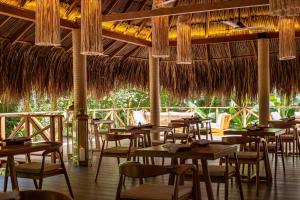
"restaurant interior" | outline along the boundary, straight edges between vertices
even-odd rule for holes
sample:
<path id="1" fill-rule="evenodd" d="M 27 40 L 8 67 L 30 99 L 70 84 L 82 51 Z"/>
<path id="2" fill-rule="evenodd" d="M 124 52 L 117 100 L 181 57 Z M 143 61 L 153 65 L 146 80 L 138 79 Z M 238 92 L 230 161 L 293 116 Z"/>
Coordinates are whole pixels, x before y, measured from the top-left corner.
<path id="1" fill-rule="evenodd" d="M 300 116 L 300 106 L 290 104 L 300 94 L 300 0 L 0 0 L 0 189 L 0 200 L 90 200 L 182 200 L 187 199 L 264 200 L 299 199 L 300 176 L 298 169 L 300 165 L 300 142 L 299 138 Z M 143 93 L 147 106 L 117 107 L 116 90 L 135 91 L 135 95 Z M 96 108 L 91 102 L 92 97 L 99 104 L 111 98 L 110 106 Z M 201 107 L 190 103 L 202 98 L 207 103 Z M 220 105 L 216 106 L 208 100 L 221 98 Z M 20 106 L 16 110 L 2 109 L 12 104 Z M 278 104 L 272 102 L 274 93 L 281 97 Z M 165 105 L 165 98 L 182 103 Z M 123 102 L 128 101 L 126 92 L 118 96 Z M 225 99 L 230 99 L 236 103 L 226 104 Z M 45 101 L 49 107 L 44 108 Z M 62 96 L 65 103 L 62 107 Z"/>

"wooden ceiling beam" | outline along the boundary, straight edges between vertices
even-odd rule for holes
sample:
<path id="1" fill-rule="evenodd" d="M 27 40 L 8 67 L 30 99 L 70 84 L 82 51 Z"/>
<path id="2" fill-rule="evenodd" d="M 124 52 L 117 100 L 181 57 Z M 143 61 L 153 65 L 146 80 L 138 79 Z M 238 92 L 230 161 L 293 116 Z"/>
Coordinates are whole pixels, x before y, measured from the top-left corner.
<path id="1" fill-rule="evenodd" d="M 205 44 L 224 43 L 230 42 L 247 41 L 256 40 L 262 38 L 268 38 L 270 39 L 279 38 L 279 33 L 277 32 L 271 32 L 267 33 L 249 34 L 234 35 L 230 36 L 218 37 L 206 38 L 194 39 L 192 40 L 192 44 L 196 45 L 197 44 Z M 176 46 L 177 42 L 175 41 L 170 41 L 170 46 Z M 300 38 L 300 31 L 296 31 L 296 37 L 299 38 Z"/>
<path id="2" fill-rule="evenodd" d="M 69 31 L 68 33 L 64 35 L 61 39 L 61 42 L 63 42 L 67 39 L 72 35 L 72 31 Z"/>
<path id="3" fill-rule="evenodd" d="M 25 20 L 35 22 L 35 12 L 31 10 L 20 8 L 3 3 L 0 3 L 0 14 L 3 15 L 16 18 Z M 151 42 L 148 41 L 143 39 L 137 38 L 133 36 L 125 35 L 121 33 L 115 32 L 109 30 L 103 29 L 103 37 L 128 43 L 140 46 L 151 46 Z M 76 28 L 80 28 L 80 25 L 77 23 L 69 20 L 61 19 L 61 27 L 65 29 L 69 29 L 70 30 Z"/>
<path id="4" fill-rule="evenodd" d="M 118 4 L 120 0 L 111 0 L 111 3 L 109 5 L 107 10 L 106 11 L 105 10 L 103 14 L 106 15 L 112 12 L 113 8 Z"/>
<path id="5" fill-rule="evenodd" d="M 66 10 L 65 16 L 68 17 L 74 9 L 75 7 L 79 5 L 80 1 L 81 0 L 74 0 L 73 2 Z"/>
<path id="6" fill-rule="evenodd" d="M 103 29 L 102 31 L 103 33 L 103 37 L 115 40 L 121 41 L 127 43 L 134 44 L 134 45 L 150 47 L 151 46 L 151 42 L 146 40 L 142 39 L 132 36 L 126 35 L 121 33 L 105 30 L 107 29 Z"/>
<path id="7" fill-rule="evenodd" d="M 104 52 L 114 45 L 114 44 L 118 41 L 114 40 L 108 44 L 107 45 L 103 47 L 103 52 Z"/>
<path id="8" fill-rule="evenodd" d="M 125 43 L 123 44 L 111 53 L 109 56 L 112 58 L 114 57 L 119 53 L 126 47 L 127 43 Z"/>
<path id="9" fill-rule="evenodd" d="M 23 26 L 20 30 L 16 31 L 18 32 L 10 38 L 11 42 L 15 42 L 20 40 L 26 33 L 29 30 L 34 26 L 34 23 L 32 22 L 27 22 L 27 24 Z"/>
<path id="10" fill-rule="evenodd" d="M 11 18 L 12 17 L 8 17 L 1 23 L 0 24 L 0 28 L 6 24 Z"/>
<path id="11" fill-rule="evenodd" d="M 183 6 L 173 7 L 161 8 L 153 10 L 141 11 L 132 12 L 124 13 L 117 13 L 113 14 L 105 15 L 102 16 L 102 20 L 105 22 L 110 21 L 121 21 L 141 19 L 154 17 L 155 16 L 170 16 L 175 15 L 190 14 L 203 12 L 223 10 L 243 8 L 251 7 L 255 7 L 268 6 L 269 4 L 269 0 L 230 0 L 232 1 L 228 1 L 213 3 L 199 4 Z"/>
<path id="12" fill-rule="evenodd" d="M 124 62 L 125 61 L 133 54 L 141 47 L 137 46 L 136 47 L 122 57 L 122 61 L 120 62 Z"/>

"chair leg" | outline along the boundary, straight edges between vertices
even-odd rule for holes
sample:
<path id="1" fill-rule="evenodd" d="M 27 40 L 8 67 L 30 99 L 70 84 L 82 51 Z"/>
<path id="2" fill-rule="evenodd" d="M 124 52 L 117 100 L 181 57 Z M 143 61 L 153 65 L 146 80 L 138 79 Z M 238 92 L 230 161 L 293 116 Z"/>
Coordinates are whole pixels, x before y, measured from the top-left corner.
<path id="1" fill-rule="evenodd" d="M 37 189 L 39 188 L 37 182 L 37 180 L 35 179 L 33 179 L 33 182 L 36 190 Z"/>
<path id="2" fill-rule="evenodd" d="M 99 172 L 102 159 L 102 157 L 104 156 L 100 155 L 98 164 L 97 169 L 95 180 L 96 183 L 97 181 L 97 180 Z"/>
<path id="3" fill-rule="evenodd" d="M 38 189 L 40 189 L 41 191 L 43 184 L 43 176 L 41 176 L 39 180 L 39 184 Z"/>
<path id="4" fill-rule="evenodd" d="M 66 171 L 64 171 L 64 174 L 65 178 L 68 188 L 70 194 L 73 199 L 74 197 L 74 196 L 70 182 L 68 175 Z"/>
<path id="5" fill-rule="evenodd" d="M 228 194 L 229 190 L 228 192 L 229 188 L 229 178 L 227 177 L 225 181 L 225 200 L 228 200 L 229 192 Z"/>
<path id="6" fill-rule="evenodd" d="M 260 174 L 260 165 L 258 160 L 258 163 L 256 165 L 256 193 L 258 196 L 259 192 L 259 188 Z"/>
<path id="7" fill-rule="evenodd" d="M 8 165 L 6 162 L 6 167 L 4 181 L 4 185 L 3 192 L 6 192 L 7 191 L 8 177 Z"/>

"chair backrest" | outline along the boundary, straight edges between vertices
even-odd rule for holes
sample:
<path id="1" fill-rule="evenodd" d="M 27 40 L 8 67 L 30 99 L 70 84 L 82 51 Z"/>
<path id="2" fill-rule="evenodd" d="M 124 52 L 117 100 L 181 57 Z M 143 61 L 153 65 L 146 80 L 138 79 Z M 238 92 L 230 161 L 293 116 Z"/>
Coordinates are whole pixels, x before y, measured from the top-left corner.
<path id="1" fill-rule="evenodd" d="M 56 192 L 54 191 L 36 190 L 31 190 L 29 191 L 21 191 L 20 194 L 20 200 L 55 200 L 71 200 L 73 199 L 61 193 Z"/>
<path id="2" fill-rule="evenodd" d="M 121 164 L 119 167 L 120 174 L 128 177 L 137 178 L 145 178 L 158 176 L 162 175 L 167 174 L 169 173 L 168 168 L 162 166 L 154 165 L 145 165 L 141 164 L 138 162 L 128 162 Z"/>
<path id="3" fill-rule="evenodd" d="M 271 115 L 271 119 L 274 120 L 280 120 L 281 118 L 280 113 L 278 112 L 271 112 L 270 115 Z"/>
<path id="4" fill-rule="evenodd" d="M 143 124 L 147 124 L 147 121 L 145 116 L 145 112 L 143 110 L 139 110 L 137 111 L 133 111 L 133 114 L 134 124 L 136 126 L 140 124 L 138 123 Z"/>

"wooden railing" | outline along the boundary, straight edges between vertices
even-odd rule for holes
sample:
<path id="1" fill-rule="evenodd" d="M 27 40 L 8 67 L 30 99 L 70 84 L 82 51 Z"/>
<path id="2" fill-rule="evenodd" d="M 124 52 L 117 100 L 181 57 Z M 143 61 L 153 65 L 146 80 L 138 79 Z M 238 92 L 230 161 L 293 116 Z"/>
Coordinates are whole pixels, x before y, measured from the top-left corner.
<path id="1" fill-rule="evenodd" d="M 27 136 L 33 138 L 40 136 L 45 141 L 58 141 L 62 142 L 63 124 L 63 120 L 64 116 L 60 114 L 53 113 L 49 114 L 43 113 L 2 113 L 0 116 L 0 127 L 1 135 L 0 133 L 2 139 L 10 138 L 14 138 L 20 134 L 18 133 L 22 133 L 22 135 Z M 11 132 L 7 134 L 6 130 L 6 126 L 7 120 L 12 118 L 20 120 Z"/>
<path id="2" fill-rule="evenodd" d="M 233 107 L 196 107 L 198 108 L 192 107 L 162 107 L 161 112 L 177 111 L 184 112 L 194 112 L 198 115 L 203 118 L 212 117 L 207 115 L 209 114 L 207 113 L 215 115 L 213 118 L 215 121 L 220 113 L 225 112 L 232 114 L 231 122 L 238 118 L 241 122 L 242 126 L 245 127 L 250 123 L 258 119 L 258 112 L 253 111 L 253 107 L 239 106 Z M 150 107 L 141 107 L 139 108 L 120 108 L 98 109 L 89 109 L 88 114 L 93 118 L 97 118 L 114 120 L 117 126 L 125 126 L 134 124 L 133 111 L 138 110 L 150 111 Z M 300 111 L 300 106 L 280 106 L 276 107 L 272 107 L 272 109 L 280 113 L 285 110 L 289 109 L 293 109 L 296 111 Z M 204 112 L 197 112 L 198 109 Z M 236 112 L 231 112 L 233 108 Z M 229 108 L 231 110 L 229 113 Z"/>

